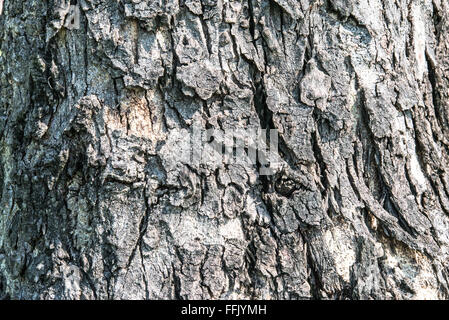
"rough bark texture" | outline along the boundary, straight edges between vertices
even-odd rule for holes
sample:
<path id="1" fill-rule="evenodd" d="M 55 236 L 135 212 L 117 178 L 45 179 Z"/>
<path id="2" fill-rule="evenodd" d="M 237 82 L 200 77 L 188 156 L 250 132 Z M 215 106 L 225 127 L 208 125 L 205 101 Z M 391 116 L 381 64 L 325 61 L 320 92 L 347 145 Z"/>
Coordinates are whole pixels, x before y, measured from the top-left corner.
<path id="1" fill-rule="evenodd" d="M 246 299 L 377 299 L 448 298 L 449 212 L 449 3 L 441 0 L 80 0 L 81 28 L 66 28 L 66 0 L 3 0 L 0 23 L 0 297 L 36 299 Z M 279 146 L 282 165 L 272 176 L 260 176 L 257 170 L 231 165 L 213 169 L 172 160 L 172 141 L 194 128 L 274 128 L 280 131 Z"/>

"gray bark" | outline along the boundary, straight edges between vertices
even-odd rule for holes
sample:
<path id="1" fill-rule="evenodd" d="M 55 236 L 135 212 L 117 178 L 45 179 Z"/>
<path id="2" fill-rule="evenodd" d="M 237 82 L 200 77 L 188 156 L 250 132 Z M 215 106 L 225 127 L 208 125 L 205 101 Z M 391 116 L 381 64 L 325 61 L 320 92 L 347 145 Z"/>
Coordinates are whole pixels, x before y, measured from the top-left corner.
<path id="1" fill-rule="evenodd" d="M 65 0 L 4 1 L 0 24 L 0 297 L 31 299 L 448 299 L 449 209 L 449 3 L 445 0 L 80 0 L 80 29 L 67 28 Z M 168 141 L 193 128 L 270 128 L 279 130 L 280 168 L 271 176 L 259 176 L 257 169 L 230 165 L 216 169 L 192 167 L 189 163 L 174 161 L 171 155 L 177 152 Z"/>

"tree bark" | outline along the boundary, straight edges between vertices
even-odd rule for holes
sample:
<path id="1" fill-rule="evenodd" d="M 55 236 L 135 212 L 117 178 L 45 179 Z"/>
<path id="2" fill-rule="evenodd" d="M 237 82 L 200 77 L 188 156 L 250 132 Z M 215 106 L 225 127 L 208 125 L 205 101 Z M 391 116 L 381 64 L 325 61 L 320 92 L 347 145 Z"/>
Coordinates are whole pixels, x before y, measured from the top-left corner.
<path id="1" fill-rule="evenodd" d="M 449 209 L 449 3 L 445 0 L 89 0 L 71 1 L 81 9 L 80 28 L 69 28 L 67 0 L 0 1 L 0 93 L 0 297 L 16 299 L 448 299 Z M 195 128 L 210 129 L 264 128 L 278 130 L 281 165 L 272 175 L 262 176 L 257 169 L 231 164 L 214 168 L 173 160 L 178 151 L 170 142 Z"/>

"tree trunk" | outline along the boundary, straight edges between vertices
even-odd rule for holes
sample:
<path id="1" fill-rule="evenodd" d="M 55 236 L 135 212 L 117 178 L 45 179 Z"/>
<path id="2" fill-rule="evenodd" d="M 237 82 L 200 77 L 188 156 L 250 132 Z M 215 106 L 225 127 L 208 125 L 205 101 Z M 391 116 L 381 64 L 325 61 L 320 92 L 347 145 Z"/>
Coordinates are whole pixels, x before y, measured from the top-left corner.
<path id="1" fill-rule="evenodd" d="M 445 0 L 93 0 L 70 1 L 81 9 L 79 28 L 71 19 L 68 0 L 0 1 L 0 74 L 0 297 L 18 299 L 379 299 L 448 298 L 449 212 L 449 3 Z M 280 163 L 272 175 L 260 175 L 260 163 L 252 167 L 232 163 L 214 167 L 178 160 L 176 142 L 196 129 L 277 129 Z"/>

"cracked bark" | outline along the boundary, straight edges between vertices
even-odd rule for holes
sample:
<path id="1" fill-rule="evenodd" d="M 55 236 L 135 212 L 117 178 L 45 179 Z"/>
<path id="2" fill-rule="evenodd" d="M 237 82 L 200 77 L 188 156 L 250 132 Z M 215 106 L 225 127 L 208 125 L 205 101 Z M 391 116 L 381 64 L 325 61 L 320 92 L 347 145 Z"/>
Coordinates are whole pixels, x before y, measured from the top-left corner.
<path id="1" fill-rule="evenodd" d="M 69 30 L 65 26 L 68 0 L 28 1 L 0 1 L 0 297 L 34 299 L 448 299 L 449 199 L 449 116 L 447 110 L 449 99 L 449 4 L 439 0 L 270 0 L 217 0 L 117 1 L 80 0 L 81 28 Z M 207 129 L 278 129 L 281 165 L 272 176 L 260 176 L 256 168 L 228 165 L 213 169 L 176 161 L 169 155 L 179 151 L 169 144 L 196 127 Z"/>

